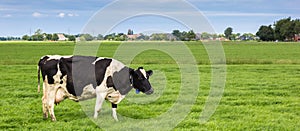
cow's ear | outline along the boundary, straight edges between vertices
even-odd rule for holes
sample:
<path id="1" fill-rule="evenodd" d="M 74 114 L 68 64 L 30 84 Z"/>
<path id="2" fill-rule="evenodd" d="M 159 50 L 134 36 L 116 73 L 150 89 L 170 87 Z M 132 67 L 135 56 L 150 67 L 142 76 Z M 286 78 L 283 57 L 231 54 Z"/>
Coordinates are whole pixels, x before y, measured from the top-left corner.
<path id="1" fill-rule="evenodd" d="M 154 73 L 153 72 L 152 70 L 149 70 L 145 72 L 150 76 Z"/>

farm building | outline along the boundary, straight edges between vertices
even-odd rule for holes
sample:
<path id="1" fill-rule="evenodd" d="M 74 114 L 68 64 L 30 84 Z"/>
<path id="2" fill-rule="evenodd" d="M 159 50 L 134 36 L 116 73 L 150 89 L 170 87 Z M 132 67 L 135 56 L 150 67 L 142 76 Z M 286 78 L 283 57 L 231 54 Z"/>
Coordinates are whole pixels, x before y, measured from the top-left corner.
<path id="1" fill-rule="evenodd" d="M 128 40 L 134 40 L 138 38 L 138 37 L 142 35 L 139 34 L 134 34 L 130 35 L 127 35 Z"/>
<path id="2" fill-rule="evenodd" d="M 300 42 L 300 34 L 295 34 L 294 39 L 294 41 L 299 42 Z"/>
<path id="3" fill-rule="evenodd" d="M 60 41 L 67 41 L 69 39 L 67 38 L 66 38 L 64 34 L 57 34 L 59 39 L 57 40 Z"/>

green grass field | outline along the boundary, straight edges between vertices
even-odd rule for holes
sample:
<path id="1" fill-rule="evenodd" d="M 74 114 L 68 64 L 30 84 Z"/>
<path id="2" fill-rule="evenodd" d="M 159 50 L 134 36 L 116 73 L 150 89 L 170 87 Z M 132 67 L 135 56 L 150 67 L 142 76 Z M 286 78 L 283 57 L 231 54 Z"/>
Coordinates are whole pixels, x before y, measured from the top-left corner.
<path id="1" fill-rule="evenodd" d="M 217 109 L 207 123 L 201 124 L 199 118 L 210 90 L 211 72 L 210 62 L 204 47 L 200 42 L 187 42 L 186 44 L 192 52 L 195 57 L 200 74 L 200 84 L 197 98 L 189 114 L 173 130 L 300 130 L 300 43 L 274 43 L 252 42 L 223 42 L 223 47 L 226 55 L 227 67 L 226 86 L 221 100 Z M 72 55 L 74 50 L 74 43 L 62 42 L 0 42 L 0 117 L 0 130 L 101 130 L 101 126 L 96 125 L 86 114 L 79 104 L 67 99 L 54 108 L 58 122 L 42 119 L 42 109 L 41 100 L 42 94 L 37 94 L 37 63 L 40 57 L 47 54 Z M 149 97 L 150 103 L 146 104 L 137 104 L 130 101 L 130 99 L 126 99 L 119 104 L 118 111 L 120 115 L 142 120 L 158 117 L 171 108 L 178 96 L 181 79 L 180 72 L 176 63 L 171 57 L 161 51 L 150 50 L 142 53 L 135 57 L 130 66 L 133 67 L 143 66 L 147 69 L 159 71 L 152 81 L 155 86 L 160 87 L 162 78 L 159 73 L 164 73 L 167 80 L 165 89 L 156 89 L 164 91 L 155 101 L 151 101 L 152 96 L 137 95 L 137 97 Z M 115 51 L 118 47 L 120 43 L 116 42 L 106 42 L 101 44 L 99 51 L 96 55 L 100 56 L 113 57 Z M 109 121 L 113 119 L 110 113 L 109 102 L 104 103 L 103 111 L 98 119 L 104 118 Z M 151 44 L 151 42 L 138 43 L 141 44 Z M 160 44 L 167 44 L 163 42 Z"/>

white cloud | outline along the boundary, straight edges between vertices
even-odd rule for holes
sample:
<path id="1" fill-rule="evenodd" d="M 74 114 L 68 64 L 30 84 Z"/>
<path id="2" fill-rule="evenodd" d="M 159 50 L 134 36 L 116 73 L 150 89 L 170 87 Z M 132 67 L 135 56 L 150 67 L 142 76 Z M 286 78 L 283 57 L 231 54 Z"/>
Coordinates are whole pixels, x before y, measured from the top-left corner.
<path id="1" fill-rule="evenodd" d="M 72 17 L 76 14 L 73 14 L 69 13 L 68 16 L 70 17 Z"/>
<path id="2" fill-rule="evenodd" d="M 15 9 L 10 8 L 0 7 L 0 11 L 11 11 Z"/>
<path id="3" fill-rule="evenodd" d="M 42 14 L 38 12 L 35 12 L 31 15 L 34 17 L 42 17 L 43 15 Z"/>
<path id="4" fill-rule="evenodd" d="M 60 12 L 57 16 L 61 18 L 64 18 L 66 14 L 61 12 L 61 14 Z"/>
<path id="5" fill-rule="evenodd" d="M 8 18 L 13 16 L 11 14 L 7 14 L 2 17 Z"/>
<path id="6" fill-rule="evenodd" d="M 75 17 L 80 15 L 73 13 L 66 13 L 62 12 L 58 14 L 57 17 L 63 18 L 68 17 Z"/>
<path id="7" fill-rule="evenodd" d="M 71 17 L 80 16 L 78 14 L 68 13 L 68 16 Z"/>

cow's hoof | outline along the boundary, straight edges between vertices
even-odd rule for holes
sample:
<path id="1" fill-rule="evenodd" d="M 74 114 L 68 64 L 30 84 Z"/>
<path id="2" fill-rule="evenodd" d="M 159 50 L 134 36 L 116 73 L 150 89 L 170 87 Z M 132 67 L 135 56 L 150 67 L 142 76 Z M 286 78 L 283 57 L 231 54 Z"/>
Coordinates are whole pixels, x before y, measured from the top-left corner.
<path id="1" fill-rule="evenodd" d="M 95 113 L 93 117 L 95 119 L 99 118 L 98 117 L 98 112 L 97 114 Z"/>
<path id="2" fill-rule="evenodd" d="M 54 115 L 51 115 L 51 119 L 54 123 L 56 120 L 56 119 Z"/>
<path id="3" fill-rule="evenodd" d="M 114 118 L 114 119 L 117 123 L 119 121 L 118 118 Z"/>
<path id="4" fill-rule="evenodd" d="M 118 118 L 116 114 L 113 114 L 113 117 L 115 121 L 118 121 Z"/>
<path id="5" fill-rule="evenodd" d="M 48 119 L 48 114 L 44 113 L 43 116 L 44 121 L 45 120 Z"/>

